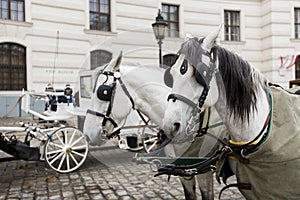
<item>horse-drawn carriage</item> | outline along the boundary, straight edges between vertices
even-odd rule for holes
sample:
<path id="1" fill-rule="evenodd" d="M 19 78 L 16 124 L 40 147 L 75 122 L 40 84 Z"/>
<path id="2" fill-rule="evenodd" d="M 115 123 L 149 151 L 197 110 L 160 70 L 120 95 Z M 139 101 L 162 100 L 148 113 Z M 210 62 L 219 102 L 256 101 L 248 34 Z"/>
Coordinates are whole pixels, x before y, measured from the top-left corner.
<path id="1" fill-rule="evenodd" d="M 21 159 L 33 161 L 45 160 L 48 165 L 54 170 L 61 173 L 66 173 L 71 172 L 79 168 L 86 160 L 89 149 L 89 143 L 94 144 L 83 132 L 83 124 L 87 110 L 91 107 L 92 84 L 97 77 L 94 75 L 103 69 L 101 67 L 93 71 L 83 71 L 79 73 L 79 90 L 74 96 L 73 90 L 68 84 L 62 89 L 55 89 L 50 83 L 45 87 L 45 91 L 41 94 L 26 92 L 20 97 L 22 101 L 21 109 L 39 120 L 29 120 L 32 122 L 20 122 L 20 126 L 6 126 L 0 127 L 0 149 L 14 157 L 9 159 Z M 128 118 L 126 124 L 124 123 L 112 137 L 118 137 L 118 145 L 121 149 L 133 151 L 139 151 L 144 150 L 149 153 L 155 147 L 158 142 L 158 130 L 156 125 L 152 124 L 146 116 L 140 113 L 138 115 L 133 111 Z M 109 138 L 103 135 L 103 141 L 106 142 Z M 67 125 L 69 120 L 73 122 L 72 126 Z M 77 128 L 75 128 L 77 122 Z"/>
<path id="2" fill-rule="evenodd" d="M 71 172 L 79 168 L 84 162 L 88 154 L 89 146 L 85 136 L 79 129 L 67 125 L 66 120 L 69 120 L 73 116 L 71 111 L 74 107 L 74 102 L 72 93 L 72 89 L 68 86 L 64 89 L 55 90 L 52 86 L 48 85 L 43 94 L 33 94 L 26 92 L 21 96 L 22 100 L 22 110 L 38 118 L 38 120 L 28 120 L 31 122 L 20 122 L 20 126 L 4 126 L 0 127 L 0 149 L 11 155 L 16 159 L 22 159 L 32 161 L 44 160 L 55 171 L 63 173 Z M 42 98 L 45 106 L 43 113 L 35 111 L 29 106 Z"/>

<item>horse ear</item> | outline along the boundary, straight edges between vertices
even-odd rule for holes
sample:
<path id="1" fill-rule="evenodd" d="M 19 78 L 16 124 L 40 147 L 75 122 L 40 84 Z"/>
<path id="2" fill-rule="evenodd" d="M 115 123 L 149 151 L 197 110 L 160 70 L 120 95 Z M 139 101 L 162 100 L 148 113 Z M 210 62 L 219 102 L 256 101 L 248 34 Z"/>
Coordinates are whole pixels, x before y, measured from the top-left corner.
<path id="1" fill-rule="evenodd" d="M 188 32 L 185 36 L 184 41 L 185 42 L 190 39 L 195 38 L 189 33 Z"/>
<path id="2" fill-rule="evenodd" d="M 210 35 L 207 35 L 203 41 L 202 47 L 206 49 L 208 51 L 210 51 L 213 46 L 214 46 L 215 42 L 215 40 L 216 40 L 223 25 L 223 23 L 221 23 L 217 29 L 209 34 Z"/>
<path id="3" fill-rule="evenodd" d="M 122 59 L 122 53 L 123 55 L 122 51 L 121 51 L 117 59 L 114 60 L 112 64 L 113 64 L 112 71 L 117 71 L 119 69 Z"/>

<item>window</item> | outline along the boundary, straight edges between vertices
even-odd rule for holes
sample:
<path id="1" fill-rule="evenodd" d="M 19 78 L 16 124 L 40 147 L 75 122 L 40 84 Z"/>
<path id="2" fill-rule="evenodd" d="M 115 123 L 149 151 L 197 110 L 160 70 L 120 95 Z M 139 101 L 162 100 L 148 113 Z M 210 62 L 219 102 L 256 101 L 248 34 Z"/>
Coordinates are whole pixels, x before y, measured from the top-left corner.
<path id="1" fill-rule="evenodd" d="M 25 21 L 24 2 L 24 0 L 0 0 L 0 18 L 3 19 L 8 19 L 16 21 Z"/>
<path id="2" fill-rule="evenodd" d="M 168 26 L 166 36 L 171 37 L 179 37 L 179 7 L 174 5 L 162 4 L 162 15 L 166 23 L 168 23 Z"/>
<path id="3" fill-rule="evenodd" d="M 177 55 L 175 54 L 166 54 L 168 55 L 164 55 L 163 58 L 163 65 L 167 67 L 171 67 L 175 62 L 177 58 Z"/>
<path id="4" fill-rule="evenodd" d="M 27 83 L 26 74 L 26 48 L 20 45 L 13 43 L 0 43 L 0 90 L 21 90 L 24 88 L 26 91 L 27 87 L 26 81 Z"/>
<path id="5" fill-rule="evenodd" d="M 92 77 L 91 75 L 87 75 L 85 76 L 81 76 L 80 79 L 80 94 L 81 98 L 91 98 L 92 92 L 93 94 L 92 88 L 93 84 L 92 86 Z"/>
<path id="6" fill-rule="evenodd" d="M 110 0 L 89 0 L 90 12 L 90 29 L 93 30 L 107 31 L 111 31 L 110 22 Z"/>
<path id="7" fill-rule="evenodd" d="M 91 60 L 91 69 L 94 69 L 105 64 L 110 62 L 112 58 L 112 53 L 108 51 L 102 50 L 94 50 L 96 51 L 92 51 L 91 54 L 90 58 Z"/>
<path id="8" fill-rule="evenodd" d="M 295 38 L 298 39 L 300 38 L 300 8 L 295 8 L 294 11 L 294 18 L 295 34 Z"/>
<path id="9" fill-rule="evenodd" d="M 224 20 L 225 36 L 225 40 L 234 41 L 240 41 L 240 12 L 238 11 L 231 11 L 225 10 L 224 15 L 225 15 Z"/>

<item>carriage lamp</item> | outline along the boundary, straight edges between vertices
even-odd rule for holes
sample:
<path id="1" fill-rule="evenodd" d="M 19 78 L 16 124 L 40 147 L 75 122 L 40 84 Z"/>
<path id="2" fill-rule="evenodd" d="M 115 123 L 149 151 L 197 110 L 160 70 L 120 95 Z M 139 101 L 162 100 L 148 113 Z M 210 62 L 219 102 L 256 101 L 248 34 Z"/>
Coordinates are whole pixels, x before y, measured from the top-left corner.
<path id="1" fill-rule="evenodd" d="M 159 63 L 160 67 L 163 67 L 162 56 L 162 41 L 165 37 L 165 32 L 166 28 L 168 25 L 164 20 L 161 14 L 160 8 L 158 11 L 158 16 L 157 14 L 156 20 L 152 25 L 153 30 L 154 34 L 159 46 Z"/>

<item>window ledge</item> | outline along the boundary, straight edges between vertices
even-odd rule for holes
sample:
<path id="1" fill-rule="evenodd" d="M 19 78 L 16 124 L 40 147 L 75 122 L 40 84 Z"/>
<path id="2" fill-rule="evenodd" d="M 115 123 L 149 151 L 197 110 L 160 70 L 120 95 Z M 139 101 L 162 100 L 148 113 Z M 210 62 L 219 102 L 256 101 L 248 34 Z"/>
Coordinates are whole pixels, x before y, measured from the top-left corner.
<path id="1" fill-rule="evenodd" d="M 99 35 L 110 36 L 114 36 L 118 34 L 115 32 L 109 32 L 97 30 L 85 29 L 84 28 L 84 33 L 88 34 Z"/>
<path id="2" fill-rule="evenodd" d="M 19 91 L 15 91 L 5 90 L 1 90 L 0 92 L 0 96 L 21 96 L 23 94 L 21 90 Z"/>
<path id="3" fill-rule="evenodd" d="M 177 42 L 178 41 L 182 42 L 184 40 L 182 38 L 178 37 L 167 37 L 166 35 L 165 40 L 168 41 L 173 41 Z"/>
<path id="4" fill-rule="evenodd" d="M 299 43 L 300 42 L 300 38 L 291 38 L 290 40 L 291 42 L 295 42 Z"/>
<path id="5" fill-rule="evenodd" d="M 0 23 L 2 24 L 11 25 L 21 26 L 28 27 L 32 27 L 33 25 L 33 23 L 31 22 L 25 22 L 17 21 L 6 19 L 0 19 Z"/>
<path id="6" fill-rule="evenodd" d="M 243 45 L 247 42 L 243 41 L 233 41 L 225 40 L 221 40 L 220 43 L 224 44 L 239 45 Z"/>

